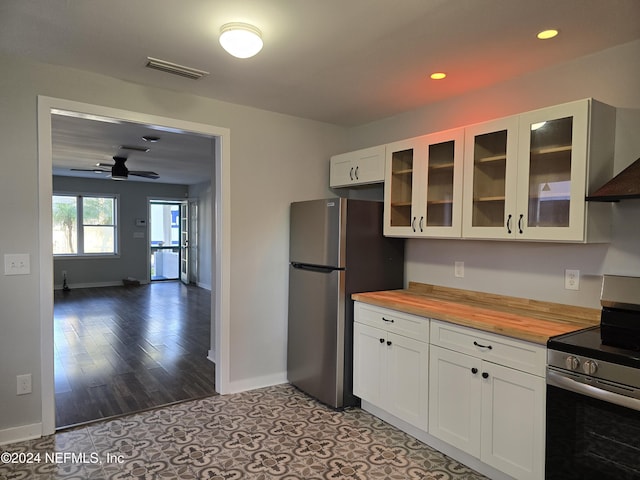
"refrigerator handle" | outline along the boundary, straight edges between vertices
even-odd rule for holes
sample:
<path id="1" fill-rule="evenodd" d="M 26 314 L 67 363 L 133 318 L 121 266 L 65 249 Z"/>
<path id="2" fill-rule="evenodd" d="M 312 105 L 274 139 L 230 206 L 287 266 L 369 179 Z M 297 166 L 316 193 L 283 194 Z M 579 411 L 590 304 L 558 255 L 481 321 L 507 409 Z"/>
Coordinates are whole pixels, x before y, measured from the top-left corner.
<path id="1" fill-rule="evenodd" d="M 290 264 L 293 268 L 315 272 L 322 273 L 330 273 L 336 270 L 342 270 L 339 268 L 324 266 L 319 266 L 293 262 Z"/>

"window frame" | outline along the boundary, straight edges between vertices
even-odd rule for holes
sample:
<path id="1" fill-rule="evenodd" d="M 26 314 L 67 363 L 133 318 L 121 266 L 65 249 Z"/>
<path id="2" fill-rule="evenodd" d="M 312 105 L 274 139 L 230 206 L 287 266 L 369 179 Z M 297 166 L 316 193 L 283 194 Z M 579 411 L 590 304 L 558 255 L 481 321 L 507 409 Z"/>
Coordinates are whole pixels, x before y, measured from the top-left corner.
<path id="1" fill-rule="evenodd" d="M 52 194 L 52 203 L 54 197 L 67 197 L 74 198 L 76 203 L 76 234 L 75 238 L 76 242 L 76 253 L 53 253 L 54 258 L 74 259 L 75 258 L 85 259 L 90 258 L 120 258 L 120 195 L 115 193 L 95 193 L 73 192 L 66 192 L 54 191 Z M 83 206 L 83 198 L 101 198 L 112 199 L 114 203 L 113 216 L 113 225 L 104 225 L 113 228 L 114 242 L 114 252 L 104 253 L 105 252 L 89 253 L 84 252 L 84 233 L 85 227 L 97 226 L 96 225 L 84 223 Z M 52 221 L 52 233 L 54 226 Z"/>

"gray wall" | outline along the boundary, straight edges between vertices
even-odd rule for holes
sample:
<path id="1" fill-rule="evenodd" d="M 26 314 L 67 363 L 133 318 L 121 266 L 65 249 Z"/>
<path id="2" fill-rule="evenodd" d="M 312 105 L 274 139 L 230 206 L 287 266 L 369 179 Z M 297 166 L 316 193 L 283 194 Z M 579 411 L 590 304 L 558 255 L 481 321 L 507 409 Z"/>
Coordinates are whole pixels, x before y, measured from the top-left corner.
<path id="1" fill-rule="evenodd" d="M 603 245 L 572 245 L 520 242 L 416 239 L 407 240 L 406 263 L 406 280 L 584 306 L 599 308 L 599 287 L 603 273 L 640 276 L 640 199 L 612 205 L 613 233 L 612 243 Z M 590 97 L 618 107 L 614 172 L 618 172 L 640 156 L 640 40 L 517 78 L 499 85 L 450 99 L 424 108 L 355 128 L 350 131 L 350 149 L 362 148 L 436 131 L 457 127 L 575 100 Z M 564 290 L 564 269 L 580 269 L 582 277 L 579 291 Z M 465 278 L 454 278 L 454 261 L 465 261 Z"/>
<path id="2" fill-rule="evenodd" d="M 328 193 L 328 157 L 346 146 L 346 132 L 344 128 L 162 89 L 152 88 L 78 70 L 0 56 L 0 161 L 7 175 L 0 176 L 0 197 L 3 207 L 0 211 L 0 256 L 7 253 L 29 253 L 31 257 L 31 275 L 0 276 L 0 439 L 16 434 L 12 427 L 36 426 L 41 420 L 40 359 L 40 310 L 37 300 L 40 278 L 38 259 L 38 204 L 37 95 L 43 95 L 228 128 L 231 132 L 230 187 L 231 242 L 230 309 L 230 383 L 233 390 L 282 381 L 286 367 L 287 261 L 288 255 L 288 208 L 291 201 L 325 197 Z M 24 396 L 16 396 L 16 374 L 33 373 L 34 393 Z"/>
<path id="3" fill-rule="evenodd" d="M 54 259 L 54 284 L 58 289 L 62 284 L 62 271 L 66 270 L 69 287 L 112 285 L 121 284 L 123 278 L 133 277 L 145 283 L 148 281 L 148 233 L 146 227 L 136 227 L 135 219 L 148 219 L 148 199 L 153 198 L 182 200 L 188 196 L 188 186 L 158 183 L 113 181 L 109 179 L 103 180 L 53 176 L 53 193 L 94 193 L 119 195 L 119 209 L 118 226 L 120 241 L 119 255 L 111 258 L 106 257 L 94 259 L 76 258 L 67 259 L 61 258 Z M 144 238 L 134 238 L 134 233 L 144 233 Z"/>

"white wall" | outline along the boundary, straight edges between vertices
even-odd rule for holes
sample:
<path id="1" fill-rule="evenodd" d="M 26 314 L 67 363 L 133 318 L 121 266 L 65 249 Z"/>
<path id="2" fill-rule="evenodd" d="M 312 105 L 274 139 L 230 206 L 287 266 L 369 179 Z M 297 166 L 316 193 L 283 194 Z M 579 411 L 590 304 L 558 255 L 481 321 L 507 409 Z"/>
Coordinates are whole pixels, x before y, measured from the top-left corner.
<path id="1" fill-rule="evenodd" d="M 189 198 L 197 198 L 198 215 L 197 260 L 198 269 L 197 267 L 196 284 L 201 287 L 212 291 L 213 280 L 212 273 L 214 271 L 213 256 L 213 242 L 215 225 L 212 224 L 212 211 L 214 203 L 213 186 L 213 182 L 206 182 L 189 186 Z"/>
<path id="2" fill-rule="evenodd" d="M 30 253 L 31 275 L 0 277 L 0 442 L 17 432 L 11 428 L 38 425 L 41 420 L 40 361 L 40 324 L 37 297 L 40 280 L 38 257 L 38 181 L 36 109 L 38 95 L 42 95 L 228 128 L 231 132 L 231 224 L 230 381 L 233 388 L 252 387 L 284 378 L 286 341 L 288 230 L 288 206 L 291 201 L 322 197 L 329 194 L 327 160 L 334 151 L 346 148 L 346 135 L 343 128 L 162 89 L 151 88 L 77 70 L 0 56 L 0 162 L 5 173 L 0 178 L 0 197 L 3 207 L 0 211 L 0 256 L 7 253 Z M 16 374 L 33 373 L 34 393 L 16 397 Z"/>
<path id="3" fill-rule="evenodd" d="M 416 281 L 472 290 L 599 308 L 599 290 L 602 273 L 640 276 L 640 200 L 631 200 L 613 206 L 613 239 L 610 245 L 576 245 L 483 241 L 416 239 L 407 241 L 406 262 L 406 281 Z M 499 85 L 447 100 L 440 103 L 350 130 L 350 149 L 361 148 L 519 113 L 547 106 L 590 97 L 618 107 L 614 173 L 618 172 L 640 156 L 640 40 L 515 79 Z M 564 290 L 564 268 L 579 269 L 582 275 L 579 291 Z M 454 261 L 465 261 L 465 278 L 454 278 Z"/>

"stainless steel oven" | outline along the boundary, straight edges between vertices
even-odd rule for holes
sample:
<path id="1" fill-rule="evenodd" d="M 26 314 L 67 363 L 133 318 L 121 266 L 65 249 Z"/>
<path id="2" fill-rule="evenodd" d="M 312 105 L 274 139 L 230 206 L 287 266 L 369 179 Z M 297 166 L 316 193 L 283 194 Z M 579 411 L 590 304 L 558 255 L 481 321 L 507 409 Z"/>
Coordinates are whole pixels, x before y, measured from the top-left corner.
<path id="1" fill-rule="evenodd" d="M 568 480 L 640 480 L 640 279 L 633 277 L 604 277 L 601 301 L 603 307 L 601 325 L 552 338 L 548 343 L 546 441 L 546 478 Z"/>

